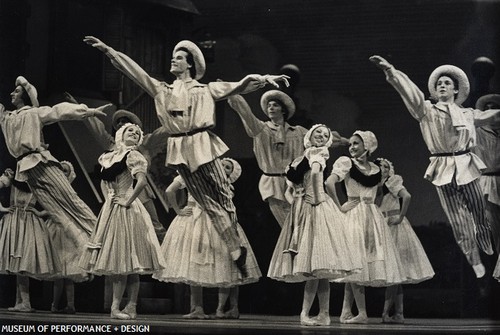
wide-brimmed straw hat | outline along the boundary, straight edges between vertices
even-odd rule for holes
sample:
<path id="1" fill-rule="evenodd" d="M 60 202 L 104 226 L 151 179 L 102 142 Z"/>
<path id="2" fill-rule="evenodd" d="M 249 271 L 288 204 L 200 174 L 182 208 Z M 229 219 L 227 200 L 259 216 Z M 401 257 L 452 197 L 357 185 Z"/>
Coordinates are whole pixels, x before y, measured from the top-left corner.
<path id="1" fill-rule="evenodd" d="M 498 106 L 500 106 L 500 94 L 488 94 L 483 96 L 478 99 L 475 105 L 475 108 L 484 111 L 488 103 L 493 103 Z"/>
<path id="2" fill-rule="evenodd" d="M 277 90 L 271 90 L 264 93 L 261 98 L 260 103 L 262 109 L 267 116 L 267 106 L 269 101 L 273 100 L 277 100 L 281 102 L 285 106 L 288 111 L 287 119 L 290 119 L 295 112 L 296 107 L 294 101 L 285 93 L 281 91 Z"/>
<path id="3" fill-rule="evenodd" d="M 126 110 L 120 109 L 115 112 L 112 117 L 112 124 L 114 129 L 118 131 L 118 124 L 120 119 L 122 118 L 126 118 L 130 121 L 128 122 L 138 125 L 141 129 L 142 127 L 142 123 L 138 116 L 131 112 Z"/>
<path id="4" fill-rule="evenodd" d="M 37 97 L 37 91 L 35 87 L 31 84 L 28 82 L 26 78 L 22 76 L 18 76 L 16 79 L 15 83 L 16 87 L 18 86 L 22 86 L 27 93 L 31 101 L 32 106 L 35 107 L 39 107 L 39 103 Z"/>
<path id="5" fill-rule="evenodd" d="M 184 48 L 188 50 L 192 54 L 196 71 L 196 74 L 194 79 L 198 80 L 202 78 L 206 70 L 206 66 L 205 59 L 202 52 L 198 46 L 194 43 L 188 40 L 182 40 L 174 47 L 173 54 L 178 51 L 179 48 Z"/>
<path id="6" fill-rule="evenodd" d="M 428 81 L 428 88 L 432 98 L 437 100 L 437 96 L 436 83 L 439 78 L 444 75 L 450 76 L 454 79 L 458 81 L 458 93 L 454 103 L 459 104 L 464 102 L 467 98 L 469 94 L 470 90 L 470 86 L 469 81 L 467 76 L 463 70 L 455 66 L 451 65 L 441 65 L 434 70 L 431 74 Z"/>

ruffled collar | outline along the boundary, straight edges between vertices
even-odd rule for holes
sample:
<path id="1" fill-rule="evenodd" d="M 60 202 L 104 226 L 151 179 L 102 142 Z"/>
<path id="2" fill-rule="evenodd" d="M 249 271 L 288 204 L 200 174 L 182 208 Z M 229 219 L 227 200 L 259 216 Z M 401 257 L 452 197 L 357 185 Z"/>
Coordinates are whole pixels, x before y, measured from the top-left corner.
<path id="1" fill-rule="evenodd" d="M 137 146 L 123 146 L 121 147 L 104 153 L 99 157 L 98 161 L 101 166 L 105 169 L 106 169 L 110 168 L 113 164 L 121 162 L 126 155 L 131 151 L 133 150 L 137 150 Z"/>

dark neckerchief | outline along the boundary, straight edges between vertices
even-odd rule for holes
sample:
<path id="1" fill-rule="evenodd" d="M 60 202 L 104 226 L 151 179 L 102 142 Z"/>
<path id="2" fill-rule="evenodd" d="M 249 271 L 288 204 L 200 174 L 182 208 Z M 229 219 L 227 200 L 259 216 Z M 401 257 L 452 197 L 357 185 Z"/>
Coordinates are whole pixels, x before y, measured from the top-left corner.
<path id="1" fill-rule="evenodd" d="M 29 186 L 26 182 L 21 182 L 14 179 L 12 181 L 12 185 L 23 192 L 27 193 L 31 193 L 31 190 Z"/>
<path id="2" fill-rule="evenodd" d="M 292 183 L 297 184 L 302 184 L 305 173 L 311 169 L 309 164 L 309 160 L 305 157 L 303 157 L 300 163 L 294 168 L 290 166 L 286 174 L 287 179 L 291 181 Z M 325 181 L 328 175 L 327 168 L 323 169 L 323 178 Z"/>
<path id="3" fill-rule="evenodd" d="M 120 174 L 127 169 L 126 160 L 128 156 L 129 152 L 127 152 L 124 156 L 120 162 L 117 162 L 113 164 L 108 168 L 102 168 L 100 172 L 100 177 L 102 180 L 109 181 L 114 181 L 119 174 Z"/>
<path id="4" fill-rule="evenodd" d="M 362 185 L 366 187 L 373 187 L 378 185 L 381 181 L 381 171 L 379 170 L 376 174 L 370 175 L 366 175 L 361 172 L 353 160 L 352 166 L 350 170 L 350 177 Z"/>

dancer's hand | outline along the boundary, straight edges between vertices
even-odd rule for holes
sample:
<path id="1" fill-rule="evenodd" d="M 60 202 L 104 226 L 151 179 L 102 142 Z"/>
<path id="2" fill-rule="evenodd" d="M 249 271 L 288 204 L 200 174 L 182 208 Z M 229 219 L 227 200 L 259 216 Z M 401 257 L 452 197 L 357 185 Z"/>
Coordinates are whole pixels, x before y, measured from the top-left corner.
<path id="1" fill-rule="evenodd" d="M 379 68 L 383 70 L 385 70 L 389 69 L 393 67 L 387 60 L 382 57 L 377 55 L 374 55 L 370 57 L 369 60 Z"/>
<path id="2" fill-rule="evenodd" d="M 78 101 L 68 92 L 64 92 L 64 94 L 63 94 L 66 101 L 73 103 L 78 104 Z"/>
<path id="3" fill-rule="evenodd" d="M 289 83 L 288 79 L 290 79 L 290 77 L 282 74 L 283 75 L 268 75 L 264 76 L 265 78 L 266 83 L 269 83 L 277 88 L 279 88 L 279 84 L 276 82 L 281 81 L 283 81 L 284 82 L 286 87 L 289 87 Z"/>
<path id="4" fill-rule="evenodd" d="M 123 198 L 118 196 L 114 196 L 112 199 L 112 203 L 120 206 L 123 207 L 129 208 L 130 206 L 131 205 L 127 203 L 129 202 Z"/>
<path id="5" fill-rule="evenodd" d="M 107 116 L 107 115 L 104 111 L 104 110 L 113 106 L 113 104 L 105 104 L 107 105 L 103 105 L 96 108 L 89 108 L 88 110 L 88 114 L 87 116 L 95 117 L 98 116 Z"/>
<path id="6" fill-rule="evenodd" d="M 187 206 L 183 208 L 176 214 L 179 216 L 191 216 L 193 214 L 193 210 L 192 207 Z"/>
<path id="7" fill-rule="evenodd" d="M 358 199 L 354 200 L 350 200 L 344 203 L 340 208 L 340 210 L 344 213 L 346 213 L 351 210 L 355 207 L 360 203 L 360 200 Z"/>
<path id="8" fill-rule="evenodd" d="M 83 40 L 86 43 L 93 47 L 94 47 L 103 52 L 106 52 L 110 49 L 107 45 L 97 38 L 92 36 L 85 36 Z"/>
<path id="9" fill-rule="evenodd" d="M 388 220 L 388 225 L 393 226 L 398 225 L 403 221 L 403 217 L 395 216 L 390 216 Z"/>

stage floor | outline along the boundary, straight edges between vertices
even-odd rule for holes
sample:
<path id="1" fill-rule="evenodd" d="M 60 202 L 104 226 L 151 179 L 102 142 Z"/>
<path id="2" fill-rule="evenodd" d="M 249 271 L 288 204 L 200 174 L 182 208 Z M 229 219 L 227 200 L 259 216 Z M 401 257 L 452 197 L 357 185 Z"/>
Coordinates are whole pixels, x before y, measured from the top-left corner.
<path id="1" fill-rule="evenodd" d="M 500 334 L 500 320 L 478 319 L 406 319 L 404 325 L 395 325 L 381 324 L 381 318 L 370 318 L 368 324 L 362 325 L 350 325 L 340 324 L 337 316 L 333 317 L 331 326 L 311 327 L 300 326 L 298 316 L 242 315 L 239 320 L 184 320 L 181 315 L 139 315 L 137 320 L 127 321 L 110 319 L 106 314 L 80 313 L 72 315 L 63 315 L 55 314 L 45 311 L 38 311 L 34 313 L 19 313 L 9 312 L 5 309 L 0 309 L 0 334 L 20 333 L 29 334 L 40 334 L 71 333 L 75 334 L 104 333 L 118 334 L 123 333 L 160 334 L 304 334 L 418 334 Z"/>

